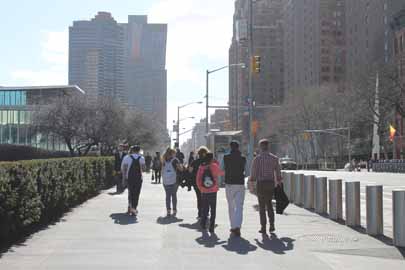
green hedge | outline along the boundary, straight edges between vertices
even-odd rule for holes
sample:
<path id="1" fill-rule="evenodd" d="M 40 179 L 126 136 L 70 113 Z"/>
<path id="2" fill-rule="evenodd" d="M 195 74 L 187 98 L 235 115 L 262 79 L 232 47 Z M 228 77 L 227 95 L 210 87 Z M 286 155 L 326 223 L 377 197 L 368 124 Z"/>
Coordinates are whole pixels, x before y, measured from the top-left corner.
<path id="1" fill-rule="evenodd" d="M 82 158 L 56 159 L 13 162 L 4 162 L 0 163 L 0 241 L 5 240 L 12 239 L 28 233 L 34 228 L 40 225 L 46 225 L 51 221 L 56 219 L 72 207 L 77 205 L 98 194 L 100 190 L 108 188 L 113 185 L 113 159 L 108 157 L 86 157 Z"/>
<path id="2" fill-rule="evenodd" d="M 15 161 L 28 160 L 39 159 L 62 158 L 66 158 L 71 156 L 69 152 L 63 151 L 50 151 L 25 145 L 0 144 L 0 161 Z"/>

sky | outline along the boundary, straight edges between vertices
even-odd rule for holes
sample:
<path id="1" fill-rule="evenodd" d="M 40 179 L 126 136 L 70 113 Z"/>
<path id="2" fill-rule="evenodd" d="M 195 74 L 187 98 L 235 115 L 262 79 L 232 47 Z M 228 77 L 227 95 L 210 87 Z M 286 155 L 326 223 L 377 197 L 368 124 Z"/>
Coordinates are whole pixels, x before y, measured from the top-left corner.
<path id="1" fill-rule="evenodd" d="M 205 71 L 214 69 L 228 64 L 228 52 L 232 36 L 232 18 L 234 10 L 234 0 L 34 0 L 0 0 L 2 13 L 2 22 L 0 26 L 0 86 L 10 86 L 68 84 L 68 27 L 76 20 L 88 20 L 94 17 L 98 11 L 109 11 L 118 22 L 127 22 L 127 15 L 136 15 L 145 14 L 149 16 L 149 23 L 168 23 L 167 61 L 168 79 L 168 125 L 171 130 L 173 121 L 177 118 L 177 106 L 192 102 L 204 101 L 205 91 Z M 228 101 L 228 71 L 224 70 L 210 75 L 210 105 L 226 105 Z M 200 105 L 192 105 L 182 109 L 180 118 L 195 117 L 181 122 L 181 127 L 186 131 L 191 129 L 195 123 L 205 116 L 205 103 Z M 191 133 L 183 135 L 180 142 L 190 137 Z"/>

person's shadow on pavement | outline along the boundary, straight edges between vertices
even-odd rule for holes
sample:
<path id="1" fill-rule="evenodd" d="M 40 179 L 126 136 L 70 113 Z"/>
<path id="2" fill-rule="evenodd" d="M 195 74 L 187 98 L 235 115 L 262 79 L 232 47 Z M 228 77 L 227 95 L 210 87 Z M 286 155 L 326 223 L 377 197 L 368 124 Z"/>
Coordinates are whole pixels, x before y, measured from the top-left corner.
<path id="1" fill-rule="evenodd" d="M 181 222 L 184 220 L 173 216 L 170 216 L 166 217 L 158 217 L 156 221 L 159 224 L 163 225 L 167 225 L 175 223 Z"/>
<path id="2" fill-rule="evenodd" d="M 294 246 L 293 242 L 296 240 L 288 237 L 286 237 L 278 238 L 276 234 L 272 233 L 270 237 L 266 234 L 262 236 L 262 242 L 261 242 L 257 239 L 255 239 L 257 245 L 261 248 L 265 250 L 271 251 L 276 254 L 283 255 L 284 255 L 286 251 L 293 250 Z"/>
<path id="3" fill-rule="evenodd" d="M 236 253 L 241 255 L 245 255 L 256 250 L 257 250 L 257 246 L 253 245 L 247 240 L 241 237 L 233 237 L 231 236 L 228 240 L 227 244 L 221 246 L 228 251 L 232 252 L 236 252 Z"/>
<path id="4" fill-rule="evenodd" d="M 192 224 L 189 224 L 185 223 L 179 224 L 180 227 L 189 229 L 199 231 L 201 230 L 201 226 L 199 222 L 198 221 Z"/>
<path id="5" fill-rule="evenodd" d="M 129 215 L 126 213 L 114 213 L 110 215 L 110 218 L 113 219 L 115 224 L 124 225 L 128 225 L 137 223 L 137 218 L 138 217 Z"/>
<path id="6" fill-rule="evenodd" d="M 220 241 L 220 240 L 216 234 L 214 233 L 209 234 L 208 232 L 204 230 L 202 233 L 202 236 L 196 239 L 196 241 L 198 244 L 202 245 L 207 248 L 213 248 L 218 245 L 222 245 L 227 242 L 225 241 Z"/>

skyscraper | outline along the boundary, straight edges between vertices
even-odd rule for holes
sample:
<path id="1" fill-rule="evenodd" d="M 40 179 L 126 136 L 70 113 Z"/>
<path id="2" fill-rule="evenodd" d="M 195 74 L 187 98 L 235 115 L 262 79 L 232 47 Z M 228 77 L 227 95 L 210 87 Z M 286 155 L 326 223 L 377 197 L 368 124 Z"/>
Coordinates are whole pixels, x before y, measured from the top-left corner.
<path id="1" fill-rule="evenodd" d="M 116 98 L 124 104 L 139 109 L 152 116 L 163 125 L 166 126 L 167 95 L 167 72 L 165 68 L 166 56 L 167 24 L 148 24 L 146 16 L 129 16 L 128 23 L 117 23 L 108 12 L 99 12 L 91 21 L 75 21 L 69 31 L 69 82 L 78 85 L 92 97 L 103 96 L 111 96 Z"/>
<path id="2" fill-rule="evenodd" d="M 122 29 L 109 13 L 103 12 L 99 12 L 91 21 L 75 21 L 69 29 L 69 83 L 80 86 L 90 97 L 105 96 L 110 96 L 115 97 L 124 103 L 126 101 L 124 79 L 124 38 Z"/>
<path id="3" fill-rule="evenodd" d="M 150 114 L 153 114 L 166 127 L 167 95 L 167 72 L 165 67 L 166 63 L 167 24 L 149 24 L 147 20 L 147 16 L 128 16 L 128 23 L 119 25 L 123 28 L 125 44 L 125 87 L 129 105 L 137 107 Z"/>
<path id="4" fill-rule="evenodd" d="M 281 0 L 267 0 L 263 1 L 257 1 L 252 3 L 253 23 L 253 55 L 261 56 L 261 64 L 260 73 L 254 73 L 253 78 L 252 97 L 256 105 L 273 105 L 282 103 L 284 97 L 283 52 L 281 5 Z M 229 94 L 230 116 L 233 129 L 243 129 L 247 135 L 248 123 L 247 118 L 244 114 L 244 110 L 241 106 L 246 106 L 248 101 L 249 91 L 249 68 L 244 69 L 232 67 L 229 71 Z M 229 64 L 245 63 L 247 67 L 250 67 L 250 62 L 248 49 L 248 45 L 250 37 L 248 24 L 249 18 L 249 0 L 236 0 L 235 7 L 232 43 L 229 50 Z M 256 110 L 254 118 L 261 122 L 265 121 L 265 110 Z"/>
<path id="5" fill-rule="evenodd" d="M 390 26 L 394 16 L 398 11 L 405 7 L 405 2 L 402 0 L 380 0 L 358 1 L 345 0 L 346 12 L 345 16 L 346 20 L 347 52 L 346 56 L 347 68 L 347 75 L 349 80 L 355 79 L 359 74 L 359 72 L 366 71 L 369 66 L 390 62 L 389 61 L 393 54 L 393 47 L 394 34 Z"/>
<path id="6" fill-rule="evenodd" d="M 286 91 L 296 90 L 331 83 L 338 84 L 344 81 L 345 69 L 345 6 L 343 1 L 339 0 L 314 0 L 310 1 L 296 0 L 283 0 L 285 59 L 284 57 Z"/>

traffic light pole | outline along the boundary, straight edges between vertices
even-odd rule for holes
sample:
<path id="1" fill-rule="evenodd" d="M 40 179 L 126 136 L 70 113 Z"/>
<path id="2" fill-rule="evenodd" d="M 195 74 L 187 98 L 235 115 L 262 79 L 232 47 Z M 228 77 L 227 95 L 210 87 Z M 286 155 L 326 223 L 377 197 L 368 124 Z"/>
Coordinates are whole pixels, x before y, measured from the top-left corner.
<path id="1" fill-rule="evenodd" d="M 324 133 L 333 135 L 337 136 L 342 137 L 344 138 L 345 136 L 338 133 L 335 131 L 347 130 L 347 139 L 348 157 L 348 162 L 351 166 L 352 155 L 351 154 L 351 128 L 349 127 L 343 127 L 341 128 L 335 128 L 320 130 L 304 130 L 304 132 L 309 133 Z"/>
<path id="2" fill-rule="evenodd" d="M 248 103 L 249 101 L 248 107 L 249 113 L 248 136 L 249 140 L 248 149 L 248 167 L 247 174 L 250 175 L 250 165 L 253 160 L 254 138 L 252 132 L 253 132 L 252 127 L 254 110 L 253 97 L 253 56 L 254 54 L 253 49 L 254 45 L 253 40 L 253 0 L 249 0 L 249 44 L 248 49 L 249 65 L 248 63 L 249 71 L 249 92 Z"/>
<path id="3" fill-rule="evenodd" d="M 179 149 L 180 147 L 180 140 L 179 142 L 180 134 L 180 106 L 178 106 L 177 113 L 177 131 L 176 142 L 178 146 Z"/>
<path id="4" fill-rule="evenodd" d="M 208 145 L 208 141 L 209 125 L 209 91 L 209 76 L 210 72 L 208 69 L 206 72 L 206 145 Z"/>

